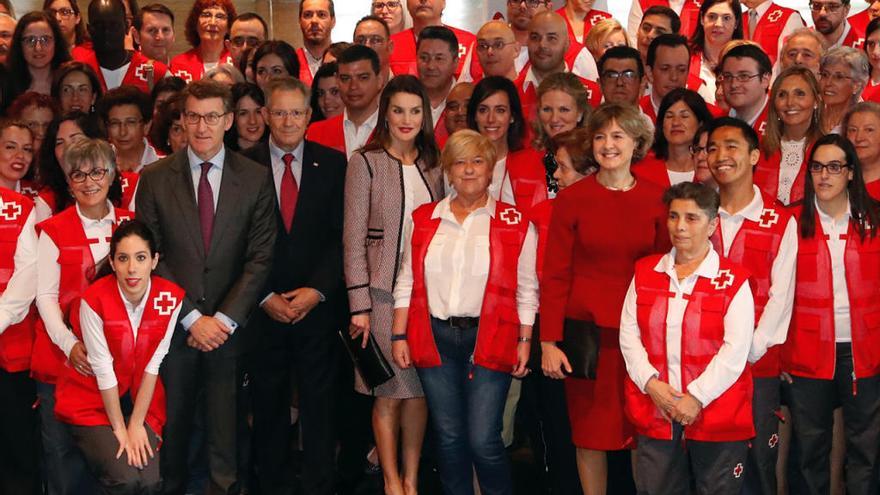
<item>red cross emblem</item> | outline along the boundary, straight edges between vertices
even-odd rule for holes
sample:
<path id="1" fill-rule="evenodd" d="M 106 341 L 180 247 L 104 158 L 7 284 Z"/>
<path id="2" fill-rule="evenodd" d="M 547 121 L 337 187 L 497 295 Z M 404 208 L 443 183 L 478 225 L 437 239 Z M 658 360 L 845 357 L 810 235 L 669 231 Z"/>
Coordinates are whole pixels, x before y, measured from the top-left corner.
<path id="1" fill-rule="evenodd" d="M 585 86 L 587 97 L 587 101 L 592 100 L 593 96 L 592 88 L 587 87 Z"/>
<path id="2" fill-rule="evenodd" d="M 521 213 L 513 208 L 506 208 L 500 215 L 500 219 L 509 225 L 516 225 L 520 223 L 521 219 Z"/>
<path id="3" fill-rule="evenodd" d="M 769 21 L 774 23 L 780 19 L 782 15 L 782 11 L 780 10 L 774 10 L 768 17 Z"/>
<path id="4" fill-rule="evenodd" d="M 778 443 L 779 439 L 777 434 L 775 433 L 770 436 L 770 437 L 768 441 L 768 445 L 771 449 L 776 447 Z"/>
<path id="5" fill-rule="evenodd" d="M 860 49 L 863 47 L 865 40 L 865 38 L 858 38 L 853 45 L 854 48 Z"/>
<path id="6" fill-rule="evenodd" d="M 715 278 L 710 281 L 717 290 L 722 290 L 732 285 L 734 279 L 733 275 L 731 275 L 729 270 L 725 269 L 724 270 L 720 270 Z"/>
<path id="7" fill-rule="evenodd" d="M 733 472 L 734 477 L 738 479 L 742 476 L 744 470 L 743 463 L 739 463 L 734 467 Z"/>
<path id="8" fill-rule="evenodd" d="M 117 224 L 121 224 L 122 222 L 131 220 L 131 217 L 127 215 L 120 215 L 117 219 Z"/>
<path id="9" fill-rule="evenodd" d="M 766 135 L 765 134 L 766 126 L 766 120 L 765 122 L 761 122 L 761 123 L 758 127 L 758 133 L 762 136 Z"/>
<path id="10" fill-rule="evenodd" d="M 0 209 L 0 214 L 5 220 L 10 221 L 14 221 L 19 217 L 22 212 L 22 206 L 12 200 L 3 204 L 2 209 Z"/>
<path id="11" fill-rule="evenodd" d="M 595 26 L 597 23 L 605 19 L 606 17 L 600 14 L 599 14 L 592 16 L 590 20 L 591 25 Z"/>
<path id="12" fill-rule="evenodd" d="M 136 68 L 135 73 L 135 77 L 145 82 L 147 81 L 147 77 L 146 72 L 152 72 L 152 65 L 148 64 L 141 64 Z"/>
<path id="13" fill-rule="evenodd" d="M 459 51 L 459 58 L 461 59 L 466 56 L 468 51 L 467 47 L 460 43 L 459 43 L 458 47 Z"/>
<path id="14" fill-rule="evenodd" d="M 171 293 L 163 290 L 153 302 L 153 308 L 158 311 L 159 314 L 163 316 L 169 316 L 177 305 L 177 299 L 171 295 Z"/>
<path id="15" fill-rule="evenodd" d="M 39 192 L 35 189 L 29 186 L 22 186 L 21 189 L 21 194 L 29 196 L 37 196 Z"/>
<path id="16" fill-rule="evenodd" d="M 129 186 L 129 182 L 127 177 L 122 177 L 120 182 L 122 187 L 123 191 L 127 190 Z"/>
<path id="17" fill-rule="evenodd" d="M 774 225 L 778 222 L 779 218 L 779 214 L 773 209 L 764 208 L 762 212 L 761 216 L 759 220 L 759 225 L 763 228 L 768 228 Z"/>
<path id="18" fill-rule="evenodd" d="M 178 70 L 174 75 L 184 80 L 188 83 L 192 82 L 193 78 L 191 74 L 189 74 L 189 72 L 185 70 Z"/>

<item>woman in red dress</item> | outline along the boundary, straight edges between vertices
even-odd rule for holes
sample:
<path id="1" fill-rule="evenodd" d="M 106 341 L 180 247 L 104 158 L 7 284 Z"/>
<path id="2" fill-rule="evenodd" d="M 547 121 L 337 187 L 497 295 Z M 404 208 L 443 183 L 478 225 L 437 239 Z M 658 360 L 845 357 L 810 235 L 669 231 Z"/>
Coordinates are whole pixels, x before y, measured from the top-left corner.
<path id="1" fill-rule="evenodd" d="M 598 172 L 565 189 L 556 197 L 550 226 L 541 282 L 541 315 L 542 367 L 546 375 L 559 379 L 571 372 L 571 365 L 556 343 L 563 340 L 563 326 L 566 319 L 592 323 L 599 328 L 599 349 L 596 379 L 566 378 L 565 387 L 582 488 L 585 494 L 605 494 L 607 481 L 607 451 L 634 448 L 635 432 L 623 412 L 623 386 L 626 372 L 618 342 L 618 332 L 622 305 L 635 262 L 640 257 L 668 249 L 669 241 L 665 228 L 665 215 L 660 187 L 645 181 L 639 181 L 631 172 L 631 164 L 643 158 L 651 144 L 652 132 L 647 122 L 636 107 L 607 104 L 598 108 L 588 120 L 587 131 Z"/>

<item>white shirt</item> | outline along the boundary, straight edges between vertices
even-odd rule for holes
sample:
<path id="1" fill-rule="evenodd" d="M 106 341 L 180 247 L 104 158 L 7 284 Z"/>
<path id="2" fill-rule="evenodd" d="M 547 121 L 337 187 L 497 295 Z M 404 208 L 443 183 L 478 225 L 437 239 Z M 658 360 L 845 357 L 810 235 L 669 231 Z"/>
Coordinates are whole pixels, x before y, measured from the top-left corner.
<path id="1" fill-rule="evenodd" d="M 447 100 L 445 97 L 444 100 L 439 103 L 437 107 L 431 106 L 432 123 L 436 128 L 445 110 Z"/>
<path id="2" fill-rule="evenodd" d="M 703 82 L 697 91 L 700 96 L 702 96 L 707 104 L 714 104 L 716 100 L 716 92 L 717 86 L 715 73 L 705 58 L 701 58 L 700 72 L 699 76 Z"/>
<path id="3" fill-rule="evenodd" d="M 785 342 L 792 312 L 794 294 L 798 240 L 797 223 L 795 218 L 791 216 L 787 224 L 776 255 L 771 266 L 768 299 L 761 317 L 756 326 L 749 355 L 749 362 L 755 363 L 765 354 L 768 348 Z M 719 208 L 719 214 L 723 245 L 723 255 L 728 256 L 734 240 L 745 220 L 760 222 L 764 209 L 764 202 L 759 188 L 753 185 L 754 196 L 751 202 L 738 212 L 730 213 L 723 208 Z"/>
<path id="4" fill-rule="evenodd" d="M 432 201 L 431 195 L 417 166 L 413 164 L 402 164 L 404 197 L 403 222 L 403 231 L 412 226 L 412 212 L 421 205 L 428 203 Z M 404 240 L 404 236 L 401 235 L 398 248 L 400 253 L 403 254 Z"/>
<path id="5" fill-rule="evenodd" d="M 377 124 L 378 116 L 378 106 L 371 116 L 362 124 L 358 127 L 354 122 L 349 119 L 348 109 L 344 109 L 343 116 L 343 127 L 347 158 L 350 158 L 353 153 L 365 144 L 375 128 Z"/>
<path id="6" fill-rule="evenodd" d="M 515 198 L 513 194 L 512 187 L 509 176 L 506 170 L 506 156 L 496 162 L 493 172 L 492 182 L 489 186 L 488 190 L 493 199 L 498 200 L 515 206 Z M 453 189 L 450 186 L 449 190 Z"/>
<path id="7" fill-rule="evenodd" d="M 0 297 L 0 335 L 10 326 L 19 323 L 24 320 L 36 295 L 37 285 L 37 250 L 38 240 L 34 225 L 36 221 L 36 210 L 31 210 L 18 237 L 13 258 L 13 273 Z M 0 212 L 3 208 L 3 203 L 0 199 Z"/>
<path id="8" fill-rule="evenodd" d="M 314 76 L 322 64 L 323 57 L 313 57 L 310 51 L 303 46 L 302 51 L 304 52 L 310 73 L 314 78 Z"/>
<path id="9" fill-rule="evenodd" d="M 727 390 L 739 377 L 744 370 L 751 342 L 754 325 L 754 304 L 748 281 L 745 281 L 732 299 L 723 320 L 724 326 L 723 342 L 718 352 L 711 360 L 701 375 L 688 384 L 687 391 L 705 407 Z M 669 290 L 674 294 L 668 301 L 666 320 L 666 344 L 668 383 L 677 391 L 682 391 L 681 372 L 681 343 L 682 322 L 688 302 L 683 296 L 691 294 L 699 277 L 714 278 L 719 274 L 719 256 L 710 246 L 708 254 L 694 273 L 679 282 L 674 266 L 675 248 L 660 259 L 653 270 L 669 275 Z M 629 376 L 643 393 L 650 378 L 659 378 L 659 372 L 651 365 L 641 339 L 637 313 L 635 278 L 633 278 L 626 295 L 621 316 L 620 345 Z"/>
<path id="10" fill-rule="evenodd" d="M 431 315 L 440 319 L 447 319 L 452 316 L 479 317 L 490 267 L 490 220 L 494 218 L 496 203 L 490 196 L 485 206 L 472 211 L 460 225 L 450 209 L 451 196 L 437 203 L 431 218 L 440 218 L 440 224 L 428 247 L 424 263 L 428 307 Z M 518 261 L 518 282 L 516 294 L 518 315 L 522 325 L 532 325 L 538 306 L 538 283 L 535 267 L 537 238 L 534 226 L 530 223 Z M 395 308 L 409 307 L 413 283 L 411 242 L 412 226 L 405 233 L 406 243 L 400 269 L 394 290 Z"/>
<path id="11" fill-rule="evenodd" d="M 850 304 L 846 279 L 846 269 L 844 261 L 844 256 L 846 245 L 846 237 L 851 217 L 851 212 L 848 200 L 846 212 L 837 220 L 826 214 L 816 201 L 816 207 L 823 231 L 828 238 L 826 240 L 831 260 L 834 318 L 835 342 L 851 342 L 851 329 Z"/>
<path id="12" fill-rule="evenodd" d="M 135 171 L 139 173 L 143 170 L 144 166 L 149 165 L 159 160 L 160 158 L 157 152 L 153 146 L 149 142 L 145 137 L 144 139 L 144 150 L 141 157 L 140 161 L 139 166 Z"/>
<path id="13" fill-rule="evenodd" d="M 844 41 L 851 30 L 851 26 L 848 20 L 844 20 L 845 26 L 844 24 L 844 29 L 841 35 L 832 45 L 827 48 L 829 50 L 832 48 L 842 46 Z"/>
<path id="14" fill-rule="evenodd" d="M 778 188 L 777 195 L 778 199 L 781 203 L 786 205 L 790 204 L 791 191 L 798 174 L 803 164 L 806 145 L 806 136 L 798 141 L 790 141 L 782 140 L 780 144 L 781 152 L 781 157 L 778 181 Z"/>
<path id="15" fill-rule="evenodd" d="M 277 200 L 279 205 L 281 204 L 281 182 L 286 167 L 282 157 L 288 153 L 277 146 L 270 135 L 269 142 L 269 147 L 273 178 Z M 298 188 L 301 183 L 302 172 L 303 168 L 304 140 L 291 152 L 295 158 L 291 164 L 291 170 Z"/>
<path id="16" fill-rule="evenodd" d="M 43 232 L 39 237 L 37 250 L 38 254 L 36 304 L 49 336 L 53 343 L 61 349 L 68 358 L 72 347 L 79 341 L 66 324 L 59 303 L 59 294 L 61 269 L 58 263 L 59 249 L 52 239 Z M 108 255 L 113 226 L 116 222 L 115 211 L 108 200 L 109 213 L 102 218 L 95 220 L 83 216 L 77 203 L 75 207 L 86 238 L 90 240 L 89 246 L 94 263 L 98 263 Z"/>
<path id="17" fill-rule="evenodd" d="M 83 300 L 80 309 L 80 321 L 83 334 L 83 340 L 86 347 L 88 361 L 96 377 L 99 390 L 107 390 L 117 386 L 117 380 L 113 366 L 113 358 L 106 340 L 103 321 L 99 315 Z M 158 375 L 161 363 L 168 351 L 173 333 L 182 305 L 179 301 L 177 306 L 174 310 L 162 339 L 145 367 L 144 372 L 153 375 Z M 150 283 L 148 283 L 147 290 L 140 302 L 135 305 L 128 301 L 121 289 L 117 287 L 127 313 L 134 339 L 136 340 L 146 304 L 149 299 Z"/>
<path id="18" fill-rule="evenodd" d="M 671 185 L 675 185 L 679 183 L 686 182 L 693 182 L 695 174 L 694 170 L 682 172 L 674 171 L 667 169 L 667 172 Z"/>
<path id="19" fill-rule="evenodd" d="M 107 69 L 103 67 L 100 67 L 102 74 L 108 90 L 117 88 L 121 85 L 128 70 L 130 65 L 130 62 L 114 70 Z"/>

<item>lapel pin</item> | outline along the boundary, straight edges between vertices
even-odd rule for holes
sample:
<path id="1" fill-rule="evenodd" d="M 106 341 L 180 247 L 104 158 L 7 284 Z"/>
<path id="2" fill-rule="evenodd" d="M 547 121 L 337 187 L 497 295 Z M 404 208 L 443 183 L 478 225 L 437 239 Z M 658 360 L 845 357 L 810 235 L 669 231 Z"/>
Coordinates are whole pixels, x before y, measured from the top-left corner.
<path id="1" fill-rule="evenodd" d="M 312 166 L 314 167 L 318 167 L 319 166 L 318 162 L 313 162 Z"/>

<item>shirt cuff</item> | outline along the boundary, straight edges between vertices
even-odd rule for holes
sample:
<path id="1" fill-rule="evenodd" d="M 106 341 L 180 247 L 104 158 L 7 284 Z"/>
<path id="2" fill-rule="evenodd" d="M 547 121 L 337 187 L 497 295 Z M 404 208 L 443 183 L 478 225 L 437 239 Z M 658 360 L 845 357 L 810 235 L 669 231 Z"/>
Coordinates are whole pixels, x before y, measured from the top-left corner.
<path id="1" fill-rule="evenodd" d="M 219 320 L 230 329 L 230 335 L 232 335 L 238 326 L 236 322 L 226 315 L 219 311 L 215 313 L 214 317 Z"/>
<path id="2" fill-rule="evenodd" d="M 202 315 L 200 311 L 196 309 L 194 309 L 183 318 L 180 322 L 181 326 L 188 332 L 191 327 Z"/>
<path id="3" fill-rule="evenodd" d="M 518 316 L 520 321 L 520 325 L 524 325 L 533 326 L 535 321 L 535 311 L 530 309 L 526 310 L 521 308 L 518 312 Z"/>
<path id="4" fill-rule="evenodd" d="M 648 366 L 635 377 L 637 381 L 636 384 L 638 388 L 641 392 L 646 394 L 646 386 L 651 378 L 659 378 L 659 372 L 652 366 Z"/>
<path id="5" fill-rule="evenodd" d="M 111 369 L 109 373 L 95 373 L 97 383 L 99 390 L 107 390 L 117 386 L 118 384 L 115 374 L 111 366 Z"/>
<path id="6" fill-rule="evenodd" d="M 316 289 L 313 289 L 318 293 L 320 300 L 320 302 L 325 302 L 326 300 L 326 298 L 322 292 Z"/>
<path id="7" fill-rule="evenodd" d="M 260 301 L 259 306 L 261 306 L 261 307 L 271 298 L 276 294 L 275 292 L 271 292 L 268 294 Z"/>
<path id="8" fill-rule="evenodd" d="M 688 385 L 687 390 L 691 395 L 699 401 L 703 408 L 707 407 L 711 401 L 708 397 L 696 383 L 692 383 Z"/>
<path id="9" fill-rule="evenodd" d="M 762 337 L 761 333 L 756 331 L 753 337 L 748 356 L 748 360 L 750 364 L 754 364 L 764 356 L 768 350 L 766 340 Z"/>

